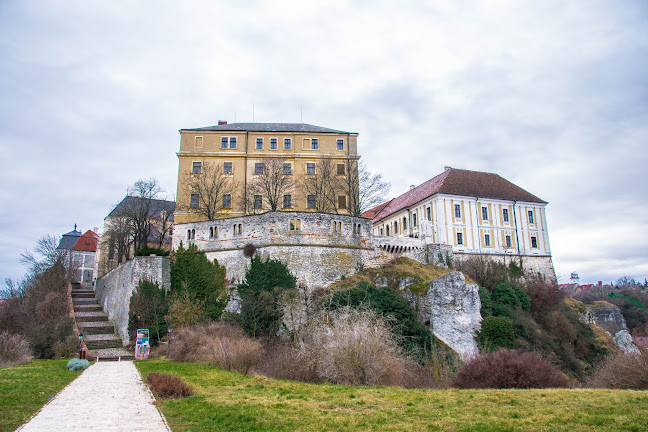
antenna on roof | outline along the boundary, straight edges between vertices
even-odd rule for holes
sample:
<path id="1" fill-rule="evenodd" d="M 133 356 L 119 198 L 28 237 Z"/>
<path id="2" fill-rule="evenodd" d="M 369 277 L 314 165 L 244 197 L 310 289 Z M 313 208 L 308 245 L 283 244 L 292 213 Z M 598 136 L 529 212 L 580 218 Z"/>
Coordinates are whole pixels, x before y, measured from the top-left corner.
<path id="1" fill-rule="evenodd" d="M 77 224 L 75 224 L 74 227 L 74 231 L 78 230 L 77 229 Z"/>

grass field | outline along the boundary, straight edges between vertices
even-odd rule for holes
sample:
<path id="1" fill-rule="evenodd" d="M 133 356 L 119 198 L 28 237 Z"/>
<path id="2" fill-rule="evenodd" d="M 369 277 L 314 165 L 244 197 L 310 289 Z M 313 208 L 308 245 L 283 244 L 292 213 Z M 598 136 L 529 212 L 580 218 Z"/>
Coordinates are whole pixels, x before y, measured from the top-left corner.
<path id="1" fill-rule="evenodd" d="M 59 360 L 35 360 L 27 365 L 5 368 L 0 368 L 0 431 L 12 431 L 28 420 L 35 413 L 52 397 L 78 376 L 80 372 L 67 370 L 66 365 L 69 359 L 61 359 Z"/>
<path id="2" fill-rule="evenodd" d="M 193 387 L 197 395 L 181 400 L 166 400 L 157 402 L 174 432 L 189 431 L 374 431 L 378 430 L 407 431 L 642 431 L 648 430 L 648 391 L 587 390 L 408 390 L 384 387 L 348 387 L 325 384 L 317 385 L 270 379 L 263 377 L 248 377 L 206 366 L 157 359 L 135 363 L 144 378 L 151 372 L 164 372 L 179 376 Z"/>

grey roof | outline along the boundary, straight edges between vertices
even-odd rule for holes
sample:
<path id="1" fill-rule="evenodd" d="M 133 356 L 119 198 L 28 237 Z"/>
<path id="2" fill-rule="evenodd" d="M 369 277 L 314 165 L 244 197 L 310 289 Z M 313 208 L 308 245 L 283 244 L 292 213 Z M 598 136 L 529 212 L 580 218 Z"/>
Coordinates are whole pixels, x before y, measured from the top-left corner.
<path id="1" fill-rule="evenodd" d="M 231 123 L 227 124 L 204 127 L 196 128 L 179 129 L 181 131 L 239 131 L 262 132 L 290 132 L 315 133 L 356 134 L 355 132 L 350 132 L 332 129 L 319 126 L 302 123 Z"/>
<path id="2" fill-rule="evenodd" d="M 72 249 L 82 234 L 80 231 L 73 230 L 63 235 L 58 245 L 57 249 Z"/>
<path id="3" fill-rule="evenodd" d="M 111 212 L 107 217 L 115 217 L 124 215 L 126 210 L 136 205 L 141 198 L 130 196 L 126 196 Z M 167 213 L 174 213 L 176 201 L 158 200 L 153 198 L 150 210 L 151 214 L 155 214 L 164 210 Z M 169 218 L 170 222 L 174 220 L 173 214 Z"/>

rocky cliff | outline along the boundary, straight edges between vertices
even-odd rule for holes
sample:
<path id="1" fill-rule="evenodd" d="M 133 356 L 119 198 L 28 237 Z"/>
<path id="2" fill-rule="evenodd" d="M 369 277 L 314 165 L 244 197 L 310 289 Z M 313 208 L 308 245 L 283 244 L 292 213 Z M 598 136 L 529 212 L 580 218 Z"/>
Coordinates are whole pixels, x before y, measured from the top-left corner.
<path id="1" fill-rule="evenodd" d="M 597 301 L 590 305 L 586 305 L 586 310 L 581 316 L 581 320 L 590 324 L 594 324 L 602 328 L 612 335 L 614 341 L 624 353 L 639 353 L 638 349 L 632 342 L 632 338 L 628 331 L 625 320 L 619 308 L 612 304 L 602 301 Z"/>

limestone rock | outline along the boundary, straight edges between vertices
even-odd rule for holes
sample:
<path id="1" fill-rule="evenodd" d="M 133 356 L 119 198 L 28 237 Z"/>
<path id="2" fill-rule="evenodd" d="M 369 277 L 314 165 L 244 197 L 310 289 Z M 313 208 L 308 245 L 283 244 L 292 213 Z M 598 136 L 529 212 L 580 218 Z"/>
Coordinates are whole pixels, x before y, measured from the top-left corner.
<path id="1" fill-rule="evenodd" d="M 639 350 L 633 343 L 632 337 L 627 330 L 621 330 L 614 335 L 613 339 L 615 343 L 624 353 L 629 354 L 640 354 Z"/>
<path id="2" fill-rule="evenodd" d="M 241 311 L 241 299 L 237 289 L 235 287 L 230 289 L 228 297 L 228 301 L 225 310 L 226 312 L 239 314 Z"/>
<path id="3" fill-rule="evenodd" d="M 479 353 L 475 339 L 476 333 L 480 328 L 481 318 L 480 312 L 481 304 L 479 296 L 479 287 L 475 284 L 467 284 L 464 275 L 460 272 L 451 272 L 431 282 L 428 292 L 422 295 L 417 294 L 405 289 L 403 295 L 410 303 L 417 313 L 419 320 L 424 323 L 429 324 L 434 335 L 445 343 L 464 359 L 471 357 Z"/>

